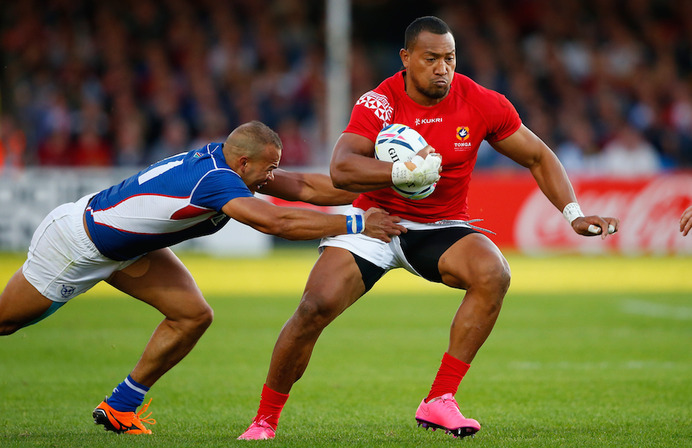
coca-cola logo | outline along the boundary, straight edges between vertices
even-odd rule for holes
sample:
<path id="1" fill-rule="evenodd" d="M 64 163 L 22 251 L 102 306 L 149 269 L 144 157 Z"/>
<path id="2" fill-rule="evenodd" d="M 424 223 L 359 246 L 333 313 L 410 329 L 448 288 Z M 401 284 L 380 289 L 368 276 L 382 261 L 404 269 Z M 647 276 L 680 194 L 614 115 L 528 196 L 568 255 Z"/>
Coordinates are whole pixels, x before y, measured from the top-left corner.
<path id="1" fill-rule="evenodd" d="M 543 252 L 549 248 L 559 248 L 584 253 L 601 253 L 614 250 L 627 254 L 665 254 L 669 253 L 686 254 L 692 253 L 692 235 L 684 238 L 679 231 L 679 218 L 683 211 L 692 204 L 692 175 L 683 174 L 657 177 L 647 180 L 623 182 L 605 189 L 595 180 L 574 185 L 582 209 L 586 215 L 614 216 L 620 219 L 620 231 L 603 241 L 600 237 L 587 238 L 576 234 L 538 188 L 533 191 L 521 206 L 514 227 L 514 236 L 518 248 L 525 252 Z"/>

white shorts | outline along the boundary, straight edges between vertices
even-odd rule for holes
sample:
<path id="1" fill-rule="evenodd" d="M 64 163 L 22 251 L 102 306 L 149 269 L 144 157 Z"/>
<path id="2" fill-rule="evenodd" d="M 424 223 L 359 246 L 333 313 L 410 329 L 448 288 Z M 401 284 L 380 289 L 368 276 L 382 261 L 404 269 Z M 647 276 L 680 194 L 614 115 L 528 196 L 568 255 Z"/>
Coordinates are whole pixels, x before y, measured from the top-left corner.
<path id="1" fill-rule="evenodd" d="M 423 277 L 412 266 L 406 258 L 402 249 L 400 240 L 398 236 L 392 237 L 391 243 L 386 243 L 380 240 L 360 234 L 349 234 L 323 238 L 319 246 L 320 252 L 325 247 L 337 247 L 345 249 L 353 253 L 387 271 L 397 268 L 403 268 L 414 274 Z M 453 227 L 461 227 L 479 229 L 465 221 L 442 221 L 431 223 L 420 223 L 402 219 L 399 224 L 410 230 L 429 230 Z M 348 214 L 365 214 L 362 209 L 351 207 L 343 213 Z"/>
<path id="2" fill-rule="evenodd" d="M 110 277 L 113 272 L 121 270 L 137 260 L 117 261 L 108 258 L 101 254 L 87 235 L 83 225 L 83 215 L 88 202 L 94 194 L 90 194 L 73 203 L 67 203 L 59 206 L 49 213 L 36 230 L 32 238 L 28 252 L 27 259 L 22 268 L 25 278 L 45 297 L 55 302 L 64 303 L 76 296 L 85 292 L 101 281 Z"/>

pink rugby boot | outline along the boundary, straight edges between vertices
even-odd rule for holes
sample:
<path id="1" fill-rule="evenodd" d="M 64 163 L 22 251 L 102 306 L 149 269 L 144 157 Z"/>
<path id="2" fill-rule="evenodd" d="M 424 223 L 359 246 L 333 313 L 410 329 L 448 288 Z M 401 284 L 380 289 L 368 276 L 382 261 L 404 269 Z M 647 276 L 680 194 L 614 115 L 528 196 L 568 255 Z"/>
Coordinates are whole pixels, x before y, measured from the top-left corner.
<path id="1" fill-rule="evenodd" d="M 253 422 L 246 431 L 236 439 L 239 440 L 261 440 L 274 439 L 275 435 L 275 429 L 270 426 L 264 419 L 261 418 Z"/>
<path id="2" fill-rule="evenodd" d="M 453 395 L 448 393 L 427 403 L 423 400 L 417 410 L 415 415 L 418 425 L 426 429 L 431 428 L 435 430 L 439 428 L 445 430 L 445 433 L 450 433 L 455 437 L 463 437 L 475 434 L 480 428 L 480 424 L 476 420 L 464 417 L 461 413 L 458 405 Z"/>

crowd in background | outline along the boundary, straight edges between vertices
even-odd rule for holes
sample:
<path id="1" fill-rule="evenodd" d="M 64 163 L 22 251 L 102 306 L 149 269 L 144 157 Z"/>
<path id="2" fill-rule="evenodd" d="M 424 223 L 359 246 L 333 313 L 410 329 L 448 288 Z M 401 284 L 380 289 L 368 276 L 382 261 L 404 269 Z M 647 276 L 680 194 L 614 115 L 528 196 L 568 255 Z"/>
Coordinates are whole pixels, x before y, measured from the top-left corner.
<path id="1" fill-rule="evenodd" d="M 325 140 L 325 2 L 321 0 L 23 0 L 4 3 L 0 12 L 0 166 L 140 166 L 212 141 L 222 141 L 236 125 L 257 118 L 278 131 L 285 146 L 281 166 L 314 166 L 327 164 L 333 143 Z M 353 0 L 352 95 L 354 100 L 401 67 L 397 52 L 403 44 L 403 30 L 416 16 L 434 14 L 446 21 L 457 37 L 457 71 L 508 96 L 525 123 L 555 151 L 569 171 L 592 174 L 646 174 L 692 167 L 692 0 L 431 0 L 424 2 L 385 0 Z M 512 162 L 482 147 L 478 167 L 513 167 Z"/>

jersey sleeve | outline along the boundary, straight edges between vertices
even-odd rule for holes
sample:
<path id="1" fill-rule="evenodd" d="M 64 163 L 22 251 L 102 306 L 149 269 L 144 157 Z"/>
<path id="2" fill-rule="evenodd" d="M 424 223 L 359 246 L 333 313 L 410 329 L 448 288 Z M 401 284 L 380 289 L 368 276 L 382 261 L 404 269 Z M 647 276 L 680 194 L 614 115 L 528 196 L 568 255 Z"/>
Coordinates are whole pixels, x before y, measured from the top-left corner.
<path id="1" fill-rule="evenodd" d="M 508 137 L 518 130 L 522 122 L 516 110 L 509 100 L 503 95 L 494 92 L 495 100 L 489 102 L 492 106 L 489 115 L 491 127 L 487 136 L 486 140 L 490 143 L 496 142 L 504 139 Z"/>
<path id="2" fill-rule="evenodd" d="M 253 197 L 252 193 L 242 181 L 240 177 L 232 171 L 227 169 L 216 169 L 208 173 L 200 182 L 193 193 L 191 200 L 194 205 L 212 209 L 221 212 L 224 205 L 233 199 L 240 197 Z"/>
<path id="3" fill-rule="evenodd" d="M 369 91 L 361 96 L 354 106 L 349 123 L 344 132 L 354 133 L 365 137 L 375 142 L 377 135 L 384 126 L 390 124 L 393 112 L 389 99 L 384 95 L 375 91 Z"/>

